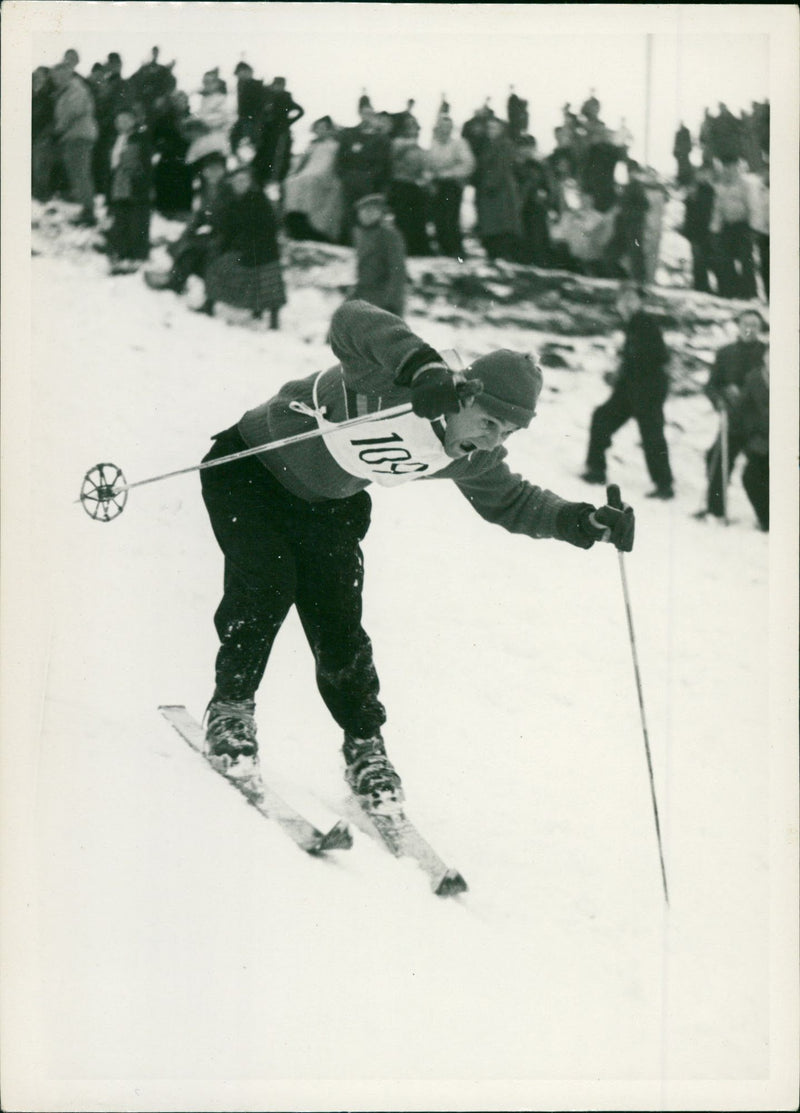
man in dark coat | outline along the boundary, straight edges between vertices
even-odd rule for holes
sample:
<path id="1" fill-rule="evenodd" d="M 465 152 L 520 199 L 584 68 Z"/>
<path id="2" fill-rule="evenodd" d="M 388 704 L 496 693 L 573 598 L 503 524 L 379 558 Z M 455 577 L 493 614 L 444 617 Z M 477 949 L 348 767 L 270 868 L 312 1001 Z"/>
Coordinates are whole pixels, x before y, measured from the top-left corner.
<path id="1" fill-rule="evenodd" d="M 627 285 L 622 288 L 617 303 L 618 312 L 625 322 L 625 337 L 619 370 L 610 398 L 595 410 L 592 417 L 586 468 L 582 478 L 590 484 L 606 484 L 606 466 L 605 455 L 614 433 L 631 418 L 635 418 L 639 427 L 646 464 L 655 488 L 647 497 L 670 499 L 674 497 L 673 480 L 664 432 L 663 406 L 668 392 L 668 352 L 658 322 L 643 309 L 644 294 L 639 286 Z"/>
<path id="2" fill-rule="evenodd" d="M 275 77 L 270 85 L 263 90 L 262 101 L 255 156 L 252 165 L 258 185 L 263 185 L 269 182 L 283 182 L 288 172 L 291 160 L 291 126 L 304 115 L 304 109 L 296 103 L 286 88 L 285 77 Z"/>
<path id="3" fill-rule="evenodd" d="M 674 137 L 673 154 L 677 164 L 676 180 L 678 184 L 684 186 L 691 184 L 693 173 L 690 157 L 692 146 L 691 132 L 682 121 Z"/>
<path id="4" fill-rule="evenodd" d="M 711 179 L 711 172 L 706 166 L 698 169 L 694 183 L 687 193 L 684 202 L 684 220 L 679 232 L 689 241 L 692 255 L 693 289 L 703 292 L 711 292 L 709 276 L 714 270 L 714 255 L 712 235 L 710 230 L 715 194 Z"/>
<path id="5" fill-rule="evenodd" d="M 769 463 L 769 349 L 767 345 L 764 351 L 761 365 L 750 371 L 745 381 L 737 411 L 737 423 L 741 431 L 744 443 L 744 451 L 747 461 L 742 476 L 743 486 L 763 531 L 769 531 L 769 494 L 770 486 Z"/>
<path id="6" fill-rule="evenodd" d="M 391 140 L 379 127 L 374 110 L 367 104 L 360 109 L 361 121 L 356 127 L 344 130 L 339 138 L 339 148 L 334 166 L 337 175 L 341 181 L 345 207 L 345 225 L 347 236 L 351 236 L 355 221 L 355 204 L 360 198 L 371 194 L 386 193 L 391 177 Z"/>
<path id="7" fill-rule="evenodd" d="M 737 319 L 738 337 L 736 341 L 722 347 L 717 353 L 705 392 L 717 412 L 727 417 L 727 463 L 728 477 L 741 451 L 745 450 L 746 436 L 741 423 L 742 411 L 740 404 L 743 386 L 750 372 L 761 367 L 766 346 L 760 338 L 764 325 L 764 320 L 758 310 L 750 309 L 742 312 Z M 725 506 L 723 491 L 723 450 L 722 429 L 706 455 L 708 483 L 706 508 L 697 513 L 697 517 L 702 518 L 709 514 L 720 518 L 724 516 Z"/>

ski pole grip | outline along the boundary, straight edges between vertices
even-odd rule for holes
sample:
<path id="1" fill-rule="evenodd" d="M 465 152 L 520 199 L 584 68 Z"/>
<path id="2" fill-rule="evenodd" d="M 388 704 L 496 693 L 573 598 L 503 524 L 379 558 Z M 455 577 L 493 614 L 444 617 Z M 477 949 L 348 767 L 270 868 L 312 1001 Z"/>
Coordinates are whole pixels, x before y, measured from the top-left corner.
<path id="1" fill-rule="evenodd" d="M 616 509 L 622 510 L 623 506 L 619 484 L 611 484 L 607 486 L 607 501 L 609 506 Z"/>

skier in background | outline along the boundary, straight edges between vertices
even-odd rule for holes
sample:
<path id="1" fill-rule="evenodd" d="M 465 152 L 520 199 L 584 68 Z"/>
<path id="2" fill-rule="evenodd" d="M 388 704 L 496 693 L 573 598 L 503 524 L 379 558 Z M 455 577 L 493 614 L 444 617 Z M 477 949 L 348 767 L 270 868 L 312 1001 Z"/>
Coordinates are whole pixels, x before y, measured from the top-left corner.
<path id="1" fill-rule="evenodd" d="M 216 436 L 207 461 L 317 428 L 334 433 L 201 471 L 203 495 L 215 536 L 225 556 L 224 595 L 214 618 L 220 644 L 216 660 L 216 686 L 207 711 L 206 738 L 210 762 L 227 777 L 247 779 L 259 773 L 254 701 L 276 636 L 291 606 L 295 605 L 314 655 L 319 692 L 344 735 L 345 778 L 367 807 L 402 801 L 401 780 L 387 756 L 381 730 L 386 718 L 369 638 L 362 626 L 363 559 L 360 544 L 369 527 L 371 500 L 365 489 L 372 481 L 387 486 L 429 477 L 450 479 L 485 520 L 533 538 L 554 538 L 587 550 L 597 541 L 609 541 L 628 552 L 633 546 L 634 518 L 632 509 L 570 502 L 513 474 L 505 462 L 504 440 L 533 420 L 542 380 L 532 356 L 500 349 L 478 359 L 462 373 L 453 374 L 441 356 L 396 316 L 361 301 L 347 301 L 337 310 L 331 323 L 330 342 L 337 363 L 326 371 L 286 383 L 277 394 Z M 410 402 L 409 412 L 335 432 L 336 422 Z"/>
<path id="2" fill-rule="evenodd" d="M 643 310 L 644 296 L 642 289 L 635 285 L 622 286 L 617 303 L 618 312 L 625 322 L 625 337 L 619 369 L 611 395 L 606 402 L 595 410 L 592 417 L 586 467 L 582 477 L 586 483 L 601 484 L 606 483 L 606 466 L 605 455 L 614 433 L 633 417 L 639 426 L 646 464 L 655 488 L 647 497 L 670 499 L 674 497 L 673 480 L 664 432 L 663 405 L 668 392 L 667 360 L 668 352 L 657 321 Z"/>

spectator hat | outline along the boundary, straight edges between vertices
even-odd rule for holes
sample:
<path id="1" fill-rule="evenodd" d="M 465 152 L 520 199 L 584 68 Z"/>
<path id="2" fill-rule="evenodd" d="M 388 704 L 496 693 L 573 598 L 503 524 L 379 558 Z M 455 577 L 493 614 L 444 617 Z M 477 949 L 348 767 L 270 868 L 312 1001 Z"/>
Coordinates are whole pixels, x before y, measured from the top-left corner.
<path id="1" fill-rule="evenodd" d="M 496 418 L 513 423 L 520 428 L 528 427 L 535 414 L 537 400 L 542 388 L 542 372 L 533 355 L 502 349 L 476 359 L 464 372 L 467 379 L 479 379 L 483 385 L 483 390 L 477 398 L 477 404 Z"/>

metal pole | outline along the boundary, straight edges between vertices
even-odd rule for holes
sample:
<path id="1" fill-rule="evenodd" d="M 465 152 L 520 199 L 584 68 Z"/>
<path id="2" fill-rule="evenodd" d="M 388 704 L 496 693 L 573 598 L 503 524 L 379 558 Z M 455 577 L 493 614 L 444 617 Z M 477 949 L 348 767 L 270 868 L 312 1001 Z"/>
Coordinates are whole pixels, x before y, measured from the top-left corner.
<path id="1" fill-rule="evenodd" d="M 155 476 L 118 487 L 114 487 L 114 494 L 120 494 L 131 489 L 173 477 L 218 466 L 256 454 L 288 446 L 372 421 L 377 421 L 411 412 L 412 408 L 411 403 L 405 403 L 395 407 L 367 414 L 338 423 L 328 428 L 316 428 L 297 434 L 250 448 L 212 460 Z M 80 497 L 75 502 L 83 501 Z"/>

